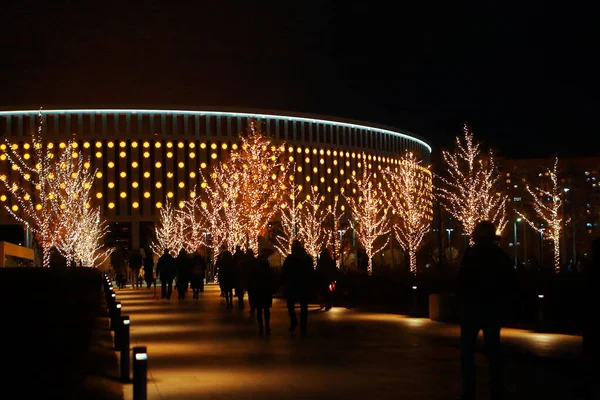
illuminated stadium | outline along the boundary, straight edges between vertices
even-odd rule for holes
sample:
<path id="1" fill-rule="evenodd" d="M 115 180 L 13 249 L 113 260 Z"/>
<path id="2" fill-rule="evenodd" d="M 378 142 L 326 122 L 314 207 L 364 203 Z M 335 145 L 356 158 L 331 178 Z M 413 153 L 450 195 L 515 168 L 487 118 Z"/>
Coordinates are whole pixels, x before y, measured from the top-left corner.
<path id="1" fill-rule="evenodd" d="M 74 140 L 85 156 L 90 157 L 92 170 L 97 169 L 93 190 L 93 196 L 111 227 L 111 242 L 124 241 L 136 248 L 145 246 L 159 214 L 158 210 L 168 198 L 175 204 L 189 197 L 191 191 L 202 183 L 199 171 L 210 170 L 212 165 L 227 158 L 228 153 L 237 146 L 238 135 L 245 133 L 253 122 L 275 144 L 285 144 L 286 157 L 293 158 L 297 167 L 296 178 L 310 187 L 317 186 L 320 193 L 333 196 L 350 183 L 349 177 L 360 167 L 361 155 L 365 154 L 373 168 L 380 169 L 394 164 L 405 151 L 411 151 L 427 166 L 430 162 L 431 147 L 419 136 L 397 129 L 354 121 L 321 116 L 263 111 L 207 111 L 152 109 L 43 109 L 43 137 L 48 145 L 63 147 L 67 141 Z M 0 135 L 18 147 L 20 154 L 25 155 L 31 145 L 31 133 L 38 129 L 38 110 L 0 111 Z M 6 188 L 0 186 L 0 204 L 11 207 L 14 200 L 6 192 Z M 0 174 L 14 174 L 4 154 L 0 158 Z M 5 224 L 15 223 L 3 208 L 0 223 Z"/>

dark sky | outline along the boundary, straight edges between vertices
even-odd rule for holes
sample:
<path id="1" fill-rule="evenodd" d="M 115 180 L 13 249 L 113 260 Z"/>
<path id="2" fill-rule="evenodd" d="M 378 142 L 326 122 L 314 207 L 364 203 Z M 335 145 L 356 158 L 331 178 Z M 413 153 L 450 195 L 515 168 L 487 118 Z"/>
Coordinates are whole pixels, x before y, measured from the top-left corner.
<path id="1" fill-rule="evenodd" d="M 566 9 L 552 11 L 554 17 L 561 15 L 558 24 L 540 1 L 505 2 L 416 2 L 410 6 L 397 5 L 405 2 L 349 1 L 187 2 L 125 1 L 84 2 L 59 0 L 42 2 L 11 2 L 0 11 L 0 108 L 23 105 L 48 108 L 54 104 L 98 107 L 160 105 L 167 107 L 192 106 L 205 109 L 211 106 L 285 110 L 337 116 L 390 125 L 423 135 L 436 149 L 449 146 L 465 122 L 471 126 L 477 138 L 507 156 L 559 156 L 600 153 L 597 129 L 597 97 L 588 80 L 597 46 L 591 46 L 592 13 Z"/>

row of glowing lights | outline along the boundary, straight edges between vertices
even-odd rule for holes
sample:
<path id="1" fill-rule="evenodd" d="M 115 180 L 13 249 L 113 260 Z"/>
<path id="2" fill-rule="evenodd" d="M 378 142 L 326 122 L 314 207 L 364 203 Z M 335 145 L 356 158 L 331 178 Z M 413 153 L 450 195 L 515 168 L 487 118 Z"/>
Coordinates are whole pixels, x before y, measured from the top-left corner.
<path id="1" fill-rule="evenodd" d="M 397 164 L 398 160 L 393 158 L 377 156 L 367 155 L 368 160 Z M 322 149 L 318 150 L 313 147 L 312 152 L 315 155 L 338 156 L 338 150 Z M 362 159 L 362 154 L 360 153 L 339 151 L 339 157 L 355 158 Z M 297 147 L 295 151 L 299 153 L 311 154 L 311 149 L 307 148 Z M 58 148 L 65 149 L 67 145 L 64 141 L 58 144 Z M 121 141 L 118 146 L 125 149 L 128 142 Z M 149 149 L 151 146 L 150 142 L 143 142 L 143 148 Z M 28 143 L 23 143 L 23 149 L 29 150 L 32 146 Z M 167 141 L 166 148 L 173 148 L 175 143 Z M 184 142 L 179 142 L 176 146 L 182 150 L 185 146 Z M 230 146 L 226 143 L 222 143 L 221 148 L 226 151 Z M 115 143 L 111 141 L 107 143 L 108 148 L 115 148 Z M 91 142 L 84 142 L 83 147 L 87 149 L 91 147 Z M 158 149 L 162 147 L 162 142 L 155 142 L 154 147 Z M 102 148 L 103 143 L 99 140 L 95 145 L 98 149 Z M 210 148 L 215 151 L 218 147 L 216 143 L 211 143 Z M 0 144 L 0 150 L 5 151 L 7 148 L 7 144 Z M 55 144 L 51 142 L 47 144 L 47 149 L 53 149 Z M 202 149 L 207 149 L 207 144 L 203 142 L 198 146 Z M 19 150 L 19 145 L 15 143 L 11 145 L 13 150 Z M 195 141 L 188 144 L 190 149 L 194 149 L 196 145 Z M 131 142 L 131 148 L 138 148 L 138 142 Z M 96 158 L 102 158 L 102 151 L 96 151 Z M 121 158 L 125 158 L 127 154 L 124 150 L 119 153 Z M 235 143 L 231 145 L 231 149 L 235 151 L 239 146 Z M 77 142 L 73 142 L 71 145 L 75 150 L 79 146 Z M 150 153 L 147 151 L 142 154 L 146 158 L 150 158 Z M 290 153 L 294 153 L 294 149 L 291 145 L 287 150 Z M 195 158 L 196 154 L 192 152 L 187 155 L 191 158 Z M 174 153 L 168 152 L 166 157 L 172 158 Z M 285 152 L 284 145 L 279 147 L 280 152 Z M 23 158 L 28 159 L 30 154 L 26 153 Z M 216 153 L 212 153 L 211 158 L 217 158 Z M 272 151 L 277 150 L 276 146 L 271 146 Z M 7 158 L 3 153 L 2 161 Z M 319 162 L 323 163 L 322 158 Z"/>

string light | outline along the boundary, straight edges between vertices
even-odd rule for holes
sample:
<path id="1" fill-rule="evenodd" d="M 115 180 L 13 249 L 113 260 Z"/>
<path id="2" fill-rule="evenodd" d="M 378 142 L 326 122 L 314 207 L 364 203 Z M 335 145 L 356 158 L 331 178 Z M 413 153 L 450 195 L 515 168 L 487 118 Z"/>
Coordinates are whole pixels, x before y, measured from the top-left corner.
<path id="1" fill-rule="evenodd" d="M 550 178 L 552 182 L 552 188 L 548 190 L 538 187 L 533 190 L 526 184 L 526 189 L 533 199 L 533 207 L 536 215 L 544 221 L 545 228 L 539 227 L 529 218 L 517 210 L 514 211 L 522 218 L 535 230 L 539 233 L 545 234 L 553 243 L 553 247 L 555 272 L 560 272 L 560 238 L 562 227 L 561 209 L 563 206 L 563 202 L 559 185 L 558 172 L 558 158 L 556 158 L 552 170 L 548 169 L 547 174 Z M 550 199 L 551 203 L 548 206 L 546 199 Z"/>
<path id="2" fill-rule="evenodd" d="M 407 152 L 401 160 L 398 168 L 394 170 L 384 170 L 384 178 L 390 194 L 383 192 L 385 200 L 390 205 L 394 215 L 398 215 L 398 222 L 392 221 L 393 230 L 396 238 L 402 247 L 408 254 L 410 271 L 416 275 L 417 271 L 417 252 L 421 246 L 425 235 L 430 231 L 433 218 L 433 206 L 432 201 L 433 193 L 431 172 L 427 169 L 422 167 L 412 152 Z"/>
<path id="3" fill-rule="evenodd" d="M 463 233 L 469 237 L 469 243 L 473 244 L 472 234 L 476 224 L 483 220 L 491 220 L 496 226 L 498 236 L 502 233 L 507 224 L 506 213 L 507 196 L 496 192 L 496 185 L 499 177 L 495 167 L 492 153 L 481 155 L 480 144 L 474 142 L 473 135 L 465 124 L 463 128 L 463 142 L 460 137 L 456 137 L 456 149 L 454 153 L 446 151 L 442 152 L 443 159 L 447 166 L 448 177 L 438 176 L 442 183 L 438 190 L 438 195 L 445 210 L 450 214 L 462 225 Z"/>
<path id="4" fill-rule="evenodd" d="M 344 195 L 350 209 L 353 218 L 350 219 L 350 223 L 356 234 L 358 240 L 363 246 L 368 259 L 367 273 L 372 275 L 372 258 L 386 247 L 390 238 L 386 238 L 384 245 L 376 246 L 378 238 L 386 235 L 390 232 L 389 223 L 387 216 L 389 205 L 385 202 L 380 201 L 383 196 L 377 186 L 374 174 L 370 172 L 367 168 L 363 168 L 362 178 L 358 179 L 353 176 L 352 178 L 360 194 L 358 198 Z"/>

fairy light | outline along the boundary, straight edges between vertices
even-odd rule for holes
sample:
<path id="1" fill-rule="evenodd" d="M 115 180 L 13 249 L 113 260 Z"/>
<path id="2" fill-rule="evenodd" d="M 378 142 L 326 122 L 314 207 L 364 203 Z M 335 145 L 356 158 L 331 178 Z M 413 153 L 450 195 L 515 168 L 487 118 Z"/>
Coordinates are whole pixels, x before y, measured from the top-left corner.
<path id="1" fill-rule="evenodd" d="M 183 231 L 183 219 L 175 209 L 172 204 L 172 202 L 165 198 L 165 203 L 157 202 L 156 206 L 159 210 L 159 219 L 155 229 L 155 239 L 151 242 L 150 246 L 154 254 L 162 255 L 165 249 L 169 249 L 171 255 L 176 256 L 179 252 L 183 245 L 182 235 Z"/>
<path id="2" fill-rule="evenodd" d="M 300 218 L 298 228 L 298 238 L 303 244 L 306 251 L 313 258 L 313 267 L 316 268 L 318 256 L 324 243 L 326 242 L 328 233 L 324 227 L 323 222 L 329 214 L 324 202 L 318 192 L 314 191 L 313 193 L 309 194 L 303 202 L 300 211 Z"/>
<path id="3" fill-rule="evenodd" d="M 383 192 L 386 203 L 390 204 L 393 214 L 399 217 L 397 221 L 392 220 L 393 233 L 401 246 L 409 255 L 409 265 L 411 273 L 417 274 L 417 252 L 422 245 L 425 235 L 430 231 L 433 218 L 433 197 L 432 176 L 429 170 L 421 166 L 419 161 L 412 152 L 407 152 L 396 170 L 385 170 L 384 177 L 389 193 Z"/>
<path id="4" fill-rule="evenodd" d="M 522 213 L 517 210 L 514 211 L 522 218 L 535 230 L 539 233 L 542 233 L 553 242 L 553 248 L 555 272 L 560 272 L 561 265 L 560 260 L 560 239 L 563 220 L 561 216 L 561 210 L 563 206 L 562 193 L 559 186 L 558 171 L 558 158 L 556 158 L 554 164 L 553 169 L 548 169 L 547 174 L 550 178 L 552 183 L 552 187 L 549 191 L 541 187 L 537 187 L 532 190 L 529 185 L 526 185 L 526 189 L 533 199 L 533 207 L 537 216 L 544 221 L 545 229 L 543 229 Z M 550 204 L 544 199 L 551 199 Z"/>
<path id="5" fill-rule="evenodd" d="M 363 246 L 368 259 L 367 273 L 372 274 L 372 257 L 383 250 L 387 245 L 389 238 L 386 238 L 384 245 L 376 246 L 376 242 L 379 238 L 388 234 L 390 230 L 387 215 L 389 205 L 385 202 L 380 201 L 383 196 L 377 186 L 374 174 L 364 167 L 361 179 L 352 178 L 360 194 L 358 198 L 351 196 L 344 196 L 349 207 L 353 218 L 350 221 L 359 241 Z"/>
<path id="6" fill-rule="evenodd" d="M 472 246 L 472 234 L 476 224 L 482 220 L 490 220 L 497 226 L 497 234 L 501 234 L 507 224 L 506 213 L 507 196 L 496 192 L 496 184 L 499 178 L 495 167 L 492 152 L 486 155 L 481 152 L 479 143 L 474 142 L 473 135 L 465 124 L 463 131 L 463 141 L 460 137 L 456 137 L 456 148 L 454 153 L 443 151 L 442 155 L 448 171 L 448 177 L 438 176 L 442 183 L 438 190 L 438 195 L 445 210 L 450 214 L 462 225 L 463 233 L 468 236 Z"/>
<path id="7" fill-rule="evenodd" d="M 293 182 L 287 186 L 283 184 L 281 190 L 285 194 L 281 206 L 281 210 L 279 214 L 280 218 L 281 232 L 275 238 L 275 242 L 274 246 L 280 254 L 284 257 L 291 253 L 291 243 L 298 238 L 298 227 L 300 223 L 300 208 L 298 208 L 298 204 L 300 204 L 299 198 L 302 188 L 302 186 Z"/>

